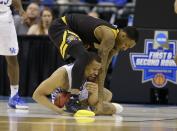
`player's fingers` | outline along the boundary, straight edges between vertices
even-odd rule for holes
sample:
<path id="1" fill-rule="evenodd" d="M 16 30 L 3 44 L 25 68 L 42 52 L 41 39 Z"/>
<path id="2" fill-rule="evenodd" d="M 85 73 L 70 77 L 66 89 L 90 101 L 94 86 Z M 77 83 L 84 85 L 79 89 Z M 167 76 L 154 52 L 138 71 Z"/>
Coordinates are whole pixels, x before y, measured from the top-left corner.
<path id="1" fill-rule="evenodd" d="M 89 86 L 93 86 L 98 85 L 96 83 L 92 82 L 88 82 L 85 84 Z"/>

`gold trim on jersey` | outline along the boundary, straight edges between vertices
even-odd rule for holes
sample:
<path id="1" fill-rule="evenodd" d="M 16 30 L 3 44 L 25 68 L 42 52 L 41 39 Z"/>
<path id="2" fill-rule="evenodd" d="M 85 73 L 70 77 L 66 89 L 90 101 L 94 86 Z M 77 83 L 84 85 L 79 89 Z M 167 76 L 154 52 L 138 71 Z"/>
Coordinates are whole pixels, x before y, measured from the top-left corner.
<path id="1" fill-rule="evenodd" d="M 61 17 L 62 21 L 67 25 L 66 16 L 62 16 L 64 17 Z"/>
<path id="2" fill-rule="evenodd" d="M 110 29 L 113 31 L 114 35 L 115 39 L 116 38 L 118 33 L 119 33 L 119 29 Z"/>
<path id="3" fill-rule="evenodd" d="M 65 55 L 66 49 L 68 46 L 68 44 L 66 42 L 67 31 L 65 31 L 63 35 L 63 39 L 62 42 L 60 46 L 60 52 L 63 58 L 65 58 Z"/>
<path id="4" fill-rule="evenodd" d="M 79 40 L 81 40 L 79 36 L 75 33 L 71 31 L 67 30 L 68 32 L 69 33 L 77 37 L 78 37 Z"/>
<path id="5" fill-rule="evenodd" d="M 65 32 L 64 30 L 62 41 L 60 47 L 59 46 L 60 52 L 63 58 L 65 58 L 66 51 L 68 46 L 69 46 L 68 43 L 69 40 L 70 42 L 69 43 L 74 40 L 76 40 L 81 41 L 80 37 L 78 35 L 71 31 L 67 30 Z"/>

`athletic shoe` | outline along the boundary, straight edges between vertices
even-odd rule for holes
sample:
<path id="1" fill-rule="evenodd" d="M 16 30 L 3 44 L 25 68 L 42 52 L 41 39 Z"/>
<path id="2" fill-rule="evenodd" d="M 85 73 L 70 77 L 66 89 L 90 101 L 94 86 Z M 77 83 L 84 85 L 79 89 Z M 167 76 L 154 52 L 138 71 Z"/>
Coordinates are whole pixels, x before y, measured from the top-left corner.
<path id="1" fill-rule="evenodd" d="M 80 102 L 79 99 L 79 95 L 72 95 L 71 94 L 70 99 L 65 105 L 66 109 L 66 111 L 71 113 L 75 113 L 79 110 L 83 109 L 84 108 Z"/>
<path id="2" fill-rule="evenodd" d="M 9 102 L 8 103 L 9 107 L 13 108 L 14 109 L 28 109 L 28 107 L 23 99 L 19 97 L 18 93 L 11 98 L 9 98 Z"/>

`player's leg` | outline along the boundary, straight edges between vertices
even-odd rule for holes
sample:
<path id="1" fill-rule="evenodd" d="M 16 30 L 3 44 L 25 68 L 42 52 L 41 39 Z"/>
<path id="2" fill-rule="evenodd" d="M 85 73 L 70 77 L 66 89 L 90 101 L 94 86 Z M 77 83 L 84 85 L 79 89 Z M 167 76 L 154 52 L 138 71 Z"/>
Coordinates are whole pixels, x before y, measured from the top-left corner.
<path id="1" fill-rule="evenodd" d="M 95 107 L 95 110 L 92 111 L 94 111 L 96 115 L 109 115 L 118 114 L 122 112 L 123 110 L 123 108 L 120 104 L 116 103 L 112 103 L 104 101 L 103 102 L 102 108 L 100 111 L 98 103 Z"/>
<path id="2" fill-rule="evenodd" d="M 21 99 L 18 95 L 19 81 L 19 67 L 17 59 L 17 56 L 19 48 L 18 47 L 17 36 L 14 23 L 12 16 L 13 15 L 9 16 L 8 14 L 8 16 L 4 14 L 4 18 L 0 17 L 0 18 L 2 21 L 0 23 L 0 55 L 6 56 L 8 73 L 9 79 L 10 80 L 11 96 L 9 99 L 9 103 L 10 107 L 15 108 L 28 108 L 24 102 L 23 103 L 22 105 Z"/>
<path id="3" fill-rule="evenodd" d="M 17 58 L 17 56 L 6 56 L 5 59 L 6 57 L 7 65 L 7 70 L 10 81 L 10 85 L 18 85 L 19 79 L 19 66 Z"/>
<path id="4" fill-rule="evenodd" d="M 88 53 L 83 44 L 81 40 L 77 34 L 72 31 L 69 27 L 63 20 L 64 19 L 56 19 L 51 25 L 49 29 L 49 35 L 57 47 L 63 59 L 66 59 L 68 55 L 72 56 L 76 60 L 74 66 L 72 70 L 72 86 L 71 84 L 72 90 L 71 94 L 78 94 L 80 88 L 83 83 L 84 79 L 84 70 L 88 62 Z"/>
<path id="5" fill-rule="evenodd" d="M 102 106 L 101 113 L 98 105 L 98 103 L 95 107 L 95 110 L 94 111 L 96 115 L 112 115 L 116 113 L 116 107 L 112 104 L 109 102 L 104 101 Z"/>
<path id="6" fill-rule="evenodd" d="M 98 102 L 96 106 L 95 104 L 95 108 L 92 109 L 96 109 L 93 111 L 98 115 L 111 115 L 119 113 L 123 111 L 123 108 L 120 104 L 116 103 L 111 103 L 112 98 L 112 94 L 108 89 L 104 88 L 103 89 L 103 102 L 102 109 L 99 109 L 100 107 Z"/>
<path id="7" fill-rule="evenodd" d="M 81 41 L 73 41 L 70 43 L 74 45 L 68 50 L 68 54 L 69 54 L 76 59 L 72 70 L 72 86 L 71 84 L 72 89 L 80 89 L 80 88 L 85 81 L 84 74 L 85 69 L 89 62 L 89 58 L 88 53 L 84 47 Z"/>
<path id="8" fill-rule="evenodd" d="M 10 82 L 11 95 L 10 96 L 8 105 L 13 108 L 18 109 L 27 109 L 28 107 L 23 100 L 19 97 L 18 93 L 19 87 L 19 66 L 17 58 L 17 56 L 6 56 L 5 59 L 6 57 L 7 65 L 7 69 L 8 75 Z"/>
<path id="9" fill-rule="evenodd" d="M 17 56 L 6 56 L 5 59 L 6 57 L 7 65 L 7 71 L 10 82 L 11 93 L 11 97 L 12 97 L 18 93 L 19 83 L 19 66 L 17 58 Z"/>
<path id="10" fill-rule="evenodd" d="M 72 70 L 72 76 L 71 95 L 71 100 L 68 107 L 76 107 L 70 105 L 78 105 L 74 103 L 78 103 L 78 98 L 80 90 L 80 86 L 81 88 L 83 81 L 84 83 L 84 71 L 86 66 L 88 62 L 88 53 L 84 47 L 81 40 L 78 35 L 71 31 L 67 25 L 60 19 L 58 19 L 54 21 L 49 29 L 49 35 L 52 40 L 57 47 L 61 55 L 64 60 L 69 56 L 67 55 L 71 56 L 76 59 L 74 66 Z M 80 107 L 78 106 L 77 106 L 78 108 Z"/>

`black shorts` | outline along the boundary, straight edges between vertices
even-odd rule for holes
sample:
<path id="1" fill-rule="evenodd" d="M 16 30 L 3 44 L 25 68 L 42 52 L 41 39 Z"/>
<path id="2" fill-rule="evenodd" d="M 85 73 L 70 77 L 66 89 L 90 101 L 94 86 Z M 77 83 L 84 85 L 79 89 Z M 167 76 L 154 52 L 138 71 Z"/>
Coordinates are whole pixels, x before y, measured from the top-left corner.
<path id="1" fill-rule="evenodd" d="M 79 36 L 70 29 L 66 22 L 66 21 L 65 17 L 60 18 L 62 19 L 57 19 L 53 21 L 49 29 L 49 36 L 55 45 L 58 49 L 59 52 L 64 60 L 68 57 L 69 53 L 68 55 L 68 50 L 73 46 L 73 41 L 75 41 L 74 43 L 78 43 L 76 42 L 77 40 L 79 44 L 81 40 Z"/>

